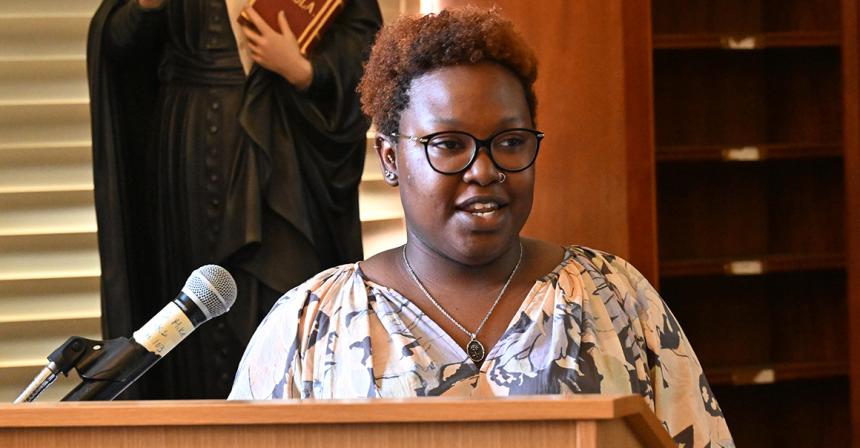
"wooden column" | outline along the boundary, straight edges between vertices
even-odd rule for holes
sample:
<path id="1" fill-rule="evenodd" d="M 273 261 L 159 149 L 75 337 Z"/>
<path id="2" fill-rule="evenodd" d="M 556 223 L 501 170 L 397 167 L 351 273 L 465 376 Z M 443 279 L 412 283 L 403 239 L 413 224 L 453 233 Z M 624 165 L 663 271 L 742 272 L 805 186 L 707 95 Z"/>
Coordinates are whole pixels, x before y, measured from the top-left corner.
<path id="1" fill-rule="evenodd" d="M 860 448 L 860 64 L 860 31 L 858 31 L 858 19 L 860 19 L 860 0 L 843 0 L 843 44 L 844 122 L 844 156 L 846 199 L 845 209 L 846 221 L 846 266 L 849 338 L 849 363 L 850 369 L 852 446 Z"/>
<path id="2" fill-rule="evenodd" d="M 536 52 L 539 60 L 539 76 L 536 86 L 538 101 L 537 127 L 547 134 L 537 164 L 538 173 L 534 208 L 524 234 L 564 244 L 581 244 L 608 251 L 628 259 L 653 282 L 657 279 L 651 81 L 650 9 L 648 2 L 543 0 L 538 3 L 515 0 L 476 0 L 468 2 L 484 7 L 497 6 L 511 19 Z M 454 0 L 441 0 L 441 7 L 458 6 L 465 2 Z"/>

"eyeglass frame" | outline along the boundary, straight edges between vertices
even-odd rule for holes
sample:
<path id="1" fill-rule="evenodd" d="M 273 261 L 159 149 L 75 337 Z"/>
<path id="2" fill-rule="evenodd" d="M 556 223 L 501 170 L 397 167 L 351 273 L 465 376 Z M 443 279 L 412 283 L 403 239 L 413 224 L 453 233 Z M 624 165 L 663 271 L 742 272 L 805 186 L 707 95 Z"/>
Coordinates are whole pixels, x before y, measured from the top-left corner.
<path id="1" fill-rule="evenodd" d="M 425 157 L 432 170 L 440 174 L 447 175 L 455 175 L 466 171 L 473 165 L 481 148 L 485 148 L 489 158 L 497 170 L 512 173 L 524 171 L 534 165 L 540 148 L 540 144 L 545 135 L 543 132 L 534 129 L 526 128 L 512 128 L 502 130 L 493 134 L 486 139 L 480 139 L 469 133 L 464 131 L 442 131 L 436 132 L 419 137 L 400 134 L 395 132 L 390 134 L 391 137 L 398 138 L 404 138 L 405 140 L 423 144 L 425 151 Z M 430 160 L 428 144 L 434 136 L 452 133 L 462 134 L 472 138 L 475 143 L 475 148 L 469 161 L 462 169 L 452 172 L 447 172 L 437 169 Z M 535 135 L 536 139 L 536 146 L 534 155 L 529 163 L 522 168 L 514 170 L 507 169 L 499 166 L 492 154 L 491 142 L 498 136 L 510 131 L 527 131 Z"/>

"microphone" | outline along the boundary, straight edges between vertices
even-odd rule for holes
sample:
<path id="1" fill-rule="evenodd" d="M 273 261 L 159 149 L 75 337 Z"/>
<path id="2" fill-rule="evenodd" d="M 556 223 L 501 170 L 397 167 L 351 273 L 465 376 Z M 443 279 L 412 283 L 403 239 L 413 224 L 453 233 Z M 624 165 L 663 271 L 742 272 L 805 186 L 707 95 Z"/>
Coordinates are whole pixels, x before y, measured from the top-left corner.
<path id="1" fill-rule="evenodd" d="M 237 293 L 237 288 L 234 280 L 227 270 L 217 265 L 206 265 L 192 272 L 178 296 L 142 327 L 132 334 L 134 341 L 146 348 L 150 352 L 161 357 L 171 350 L 195 329 L 203 323 L 228 311 L 235 301 Z"/>
<path id="2" fill-rule="evenodd" d="M 235 301 L 237 292 L 235 281 L 225 269 L 216 265 L 206 265 L 192 272 L 178 296 L 138 330 L 134 332 L 132 338 L 118 338 L 105 341 L 93 341 L 78 337 L 72 337 L 48 357 L 50 363 L 17 398 L 15 402 L 32 401 L 55 380 L 59 373 L 67 374 L 73 368 L 78 369 L 82 382 L 64 397 L 61 401 L 112 400 L 126 389 L 201 324 L 228 311 Z"/>

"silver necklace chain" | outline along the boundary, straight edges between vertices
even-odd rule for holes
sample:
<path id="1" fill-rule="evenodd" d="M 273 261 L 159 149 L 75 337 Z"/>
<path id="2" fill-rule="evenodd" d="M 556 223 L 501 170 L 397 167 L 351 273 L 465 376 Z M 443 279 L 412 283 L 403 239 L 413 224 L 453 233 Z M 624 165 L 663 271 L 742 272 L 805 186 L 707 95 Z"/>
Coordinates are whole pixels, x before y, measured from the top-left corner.
<path id="1" fill-rule="evenodd" d="M 519 243 L 519 257 L 517 262 L 488 312 L 481 321 L 474 333 L 470 332 L 456 320 L 435 300 L 424 286 L 417 276 L 408 260 L 406 253 L 406 246 L 404 245 L 402 251 L 402 256 L 407 269 L 413 280 L 431 303 L 448 319 L 462 331 L 469 336 L 471 341 L 475 341 L 478 334 L 500 301 L 515 275 L 520 265 L 523 258 L 523 249 L 521 241 Z"/>

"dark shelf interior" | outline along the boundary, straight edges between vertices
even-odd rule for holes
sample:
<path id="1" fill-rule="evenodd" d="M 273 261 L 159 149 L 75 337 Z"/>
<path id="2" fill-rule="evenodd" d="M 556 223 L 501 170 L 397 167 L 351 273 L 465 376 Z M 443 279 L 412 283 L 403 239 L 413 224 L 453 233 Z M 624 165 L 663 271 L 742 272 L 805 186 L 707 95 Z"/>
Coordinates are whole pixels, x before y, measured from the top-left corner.
<path id="1" fill-rule="evenodd" d="M 839 32 L 841 28 L 840 14 L 841 6 L 838 0 L 723 0 L 719 1 L 705 0 L 652 0 L 652 26 L 654 35 L 679 34 L 718 34 L 743 35 L 769 33 Z"/>
<path id="2" fill-rule="evenodd" d="M 829 366 L 825 376 L 831 376 L 833 366 L 847 365 L 847 309 L 843 271 L 798 272 L 755 276 L 712 277 L 708 276 L 664 279 L 661 283 L 661 293 L 684 330 L 706 372 L 748 371 L 759 366 L 793 366 L 806 365 Z"/>
<path id="3" fill-rule="evenodd" d="M 831 145 L 842 140 L 840 51 L 836 48 L 796 48 L 792 49 L 774 49 L 762 52 L 705 50 L 678 52 L 654 52 L 654 96 L 656 142 L 658 147 L 712 146 L 737 147 L 752 145 Z"/>
<path id="4" fill-rule="evenodd" d="M 800 270 L 838 267 L 841 263 L 839 256 L 844 250 L 844 219 L 842 207 L 845 195 L 842 187 L 843 167 L 839 159 L 781 161 L 764 164 L 719 164 L 699 163 L 659 165 L 658 170 L 658 238 L 660 258 L 664 263 L 660 270 L 668 274 L 689 268 L 695 273 L 699 270 L 715 273 L 729 260 L 765 260 L 775 269 L 786 270 L 795 262 Z"/>
<path id="5" fill-rule="evenodd" d="M 713 391 L 718 399 L 737 446 L 744 446 L 760 448 L 795 447 L 851 447 L 850 432 L 849 381 L 844 377 L 832 378 L 760 385 L 740 386 L 713 386 Z"/>

